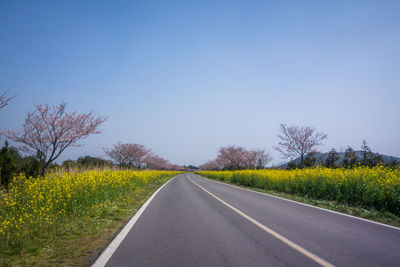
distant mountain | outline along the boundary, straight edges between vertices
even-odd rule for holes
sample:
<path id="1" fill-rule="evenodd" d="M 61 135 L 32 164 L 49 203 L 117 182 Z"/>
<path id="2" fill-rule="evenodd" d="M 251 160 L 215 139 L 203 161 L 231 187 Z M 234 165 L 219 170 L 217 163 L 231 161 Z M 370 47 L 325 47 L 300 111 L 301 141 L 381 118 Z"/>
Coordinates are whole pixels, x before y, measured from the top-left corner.
<path id="1" fill-rule="evenodd" d="M 324 163 L 325 162 L 328 155 L 328 152 L 322 152 L 324 153 L 318 152 L 315 154 L 316 160 L 316 164 Z M 381 155 L 385 163 L 388 162 L 394 161 L 395 160 L 399 162 L 400 162 L 400 158 L 398 157 L 391 156 L 380 154 L 378 155 Z M 340 162 L 343 160 L 345 152 L 338 152 L 339 156 L 339 158 L 338 162 Z M 358 158 L 358 160 L 362 159 L 362 152 L 359 150 L 355 151 L 355 152 Z M 289 162 L 285 162 L 278 165 L 276 166 L 280 167 L 286 167 Z M 300 163 L 300 158 L 298 158 L 294 160 L 297 164 Z"/>

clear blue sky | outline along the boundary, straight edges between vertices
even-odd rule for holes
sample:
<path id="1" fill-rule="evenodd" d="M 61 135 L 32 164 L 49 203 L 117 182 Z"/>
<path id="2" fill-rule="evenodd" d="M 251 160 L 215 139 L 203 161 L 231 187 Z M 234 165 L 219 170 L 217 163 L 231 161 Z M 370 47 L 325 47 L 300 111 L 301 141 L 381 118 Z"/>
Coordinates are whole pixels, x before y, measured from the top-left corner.
<path id="1" fill-rule="evenodd" d="M 0 90 L 9 89 L 9 95 L 18 94 L 9 106 L 0 111 L 0 129 L 20 129 L 26 113 L 39 103 L 58 104 L 66 101 L 69 110 L 92 111 L 109 118 L 102 127 L 103 133 L 84 140 L 85 146 L 69 149 L 60 159 L 76 158 L 81 155 L 103 156 L 102 147 L 109 147 L 117 141 L 143 144 L 172 163 L 197 165 L 216 157 L 218 148 L 227 145 L 236 145 L 251 148 L 265 148 L 273 153 L 275 163 L 282 161 L 279 154 L 271 148 L 279 142 L 277 136 L 279 123 L 313 126 L 329 135 L 323 150 L 327 152 L 332 146 L 342 151 L 348 144 L 357 150 L 365 138 L 374 151 L 400 157 L 400 1 L 139 1 L 10 1 L 0 1 Z"/>

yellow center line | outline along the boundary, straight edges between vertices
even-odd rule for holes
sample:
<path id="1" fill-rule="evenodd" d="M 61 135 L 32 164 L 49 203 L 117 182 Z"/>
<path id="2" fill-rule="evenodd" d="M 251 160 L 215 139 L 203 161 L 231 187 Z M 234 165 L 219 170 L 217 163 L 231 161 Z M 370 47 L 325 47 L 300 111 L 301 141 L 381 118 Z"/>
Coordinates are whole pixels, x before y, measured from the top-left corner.
<path id="1" fill-rule="evenodd" d="M 233 206 L 216 196 L 191 179 L 189 176 L 186 177 L 193 183 L 210 195 L 231 209 L 240 215 L 260 228 L 294 249 L 307 257 L 322 266 L 328 267 L 332 267 L 335 266 L 325 260 L 307 250 L 293 242 L 288 239 L 280 234 L 267 227 L 251 217 Z"/>

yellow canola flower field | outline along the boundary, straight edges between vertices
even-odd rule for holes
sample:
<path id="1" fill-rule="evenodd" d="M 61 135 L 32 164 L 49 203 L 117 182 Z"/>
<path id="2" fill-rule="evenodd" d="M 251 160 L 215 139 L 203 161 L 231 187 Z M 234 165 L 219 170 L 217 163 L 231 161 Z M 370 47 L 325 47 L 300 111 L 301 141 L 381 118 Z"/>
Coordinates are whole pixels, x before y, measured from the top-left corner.
<path id="1" fill-rule="evenodd" d="M 340 203 L 345 203 L 353 205 L 360 205 L 366 207 L 373 207 L 379 210 L 387 211 L 400 215 L 400 168 L 394 169 L 378 166 L 371 168 L 362 166 L 352 169 L 339 168 L 335 169 L 319 167 L 306 169 L 286 170 L 277 169 L 255 170 L 223 171 L 202 171 L 197 173 L 201 175 L 213 179 L 257 188 L 307 196 L 320 199 L 336 201 Z"/>
<path id="2" fill-rule="evenodd" d="M 23 236 L 33 232 L 44 231 L 53 224 L 63 218 L 70 216 L 78 216 L 84 211 L 97 204 L 112 200 L 130 192 L 134 193 L 138 189 L 151 183 L 157 183 L 160 178 L 167 176 L 172 176 L 179 172 L 167 171 L 138 171 L 126 170 L 122 171 L 108 170 L 94 170 L 82 172 L 52 172 L 41 178 L 27 178 L 22 174 L 16 177 L 10 185 L 8 191 L 0 192 L 0 242 L 6 243 L 17 237 Z"/>

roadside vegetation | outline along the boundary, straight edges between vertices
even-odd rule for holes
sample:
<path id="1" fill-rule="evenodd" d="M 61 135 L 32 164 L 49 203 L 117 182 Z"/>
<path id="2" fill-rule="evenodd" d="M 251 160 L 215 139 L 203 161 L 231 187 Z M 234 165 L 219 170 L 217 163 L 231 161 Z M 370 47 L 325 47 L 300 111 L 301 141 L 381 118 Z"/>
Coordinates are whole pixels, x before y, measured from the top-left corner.
<path id="1" fill-rule="evenodd" d="M 367 166 L 360 166 L 352 169 L 340 168 L 329 168 L 321 167 L 289 170 L 277 169 L 253 170 L 221 171 L 201 171 L 196 173 L 203 176 L 220 181 L 263 190 L 285 197 L 312 204 L 318 203 L 322 204 L 331 209 L 353 214 L 356 209 L 362 209 L 366 211 L 366 217 L 372 219 L 396 225 L 400 225 L 400 169 L 378 166 L 371 168 Z M 356 212 L 359 217 L 364 212 Z M 341 207 L 339 208 L 331 207 L 336 205 Z"/>
<path id="2" fill-rule="evenodd" d="M 15 177 L 6 190 L 0 191 L 0 266 L 31 265 L 58 265 L 79 266 L 86 263 L 92 257 L 95 251 L 105 246 L 112 235 L 158 187 L 178 173 L 174 171 L 142 171 L 93 170 L 81 172 L 50 172 L 43 177 L 35 178 L 28 178 L 23 174 Z"/>
<path id="3" fill-rule="evenodd" d="M 287 163 L 278 166 L 266 167 L 273 160 L 269 152 L 264 150 L 253 150 L 242 147 L 232 146 L 221 147 L 216 158 L 201 165 L 196 173 L 205 177 L 250 188 L 278 196 L 382 222 L 394 225 L 400 226 L 400 164 L 397 158 L 382 155 L 373 152 L 365 140 L 362 142 L 361 151 L 354 151 L 349 145 L 344 152 L 338 152 L 333 148 L 327 153 L 322 153 L 317 150 L 328 136 L 322 132 L 318 132 L 312 127 L 281 124 L 277 136 L 279 140 L 278 144 L 274 149 L 281 153 L 283 158 L 290 159 Z"/>

